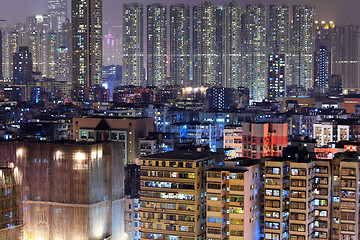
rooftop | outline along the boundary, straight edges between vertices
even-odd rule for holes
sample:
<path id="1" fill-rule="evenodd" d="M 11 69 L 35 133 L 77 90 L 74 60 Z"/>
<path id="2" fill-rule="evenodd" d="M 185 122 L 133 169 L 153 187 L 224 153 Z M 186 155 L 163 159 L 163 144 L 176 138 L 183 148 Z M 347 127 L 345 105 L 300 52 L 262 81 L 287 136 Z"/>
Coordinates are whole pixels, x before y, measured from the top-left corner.
<path id="1" fill-rule="evenodd" d="M 150 155 L 142 158 L 146 159 L 150 159 L 148 158 L 155 159 L 163 159 L 182 160 L 195 160 L 207 158 L 214 158 L 211 154 L 211 152 L 206 152 L 188 151 L 170 151 L 165 153 Z"/>

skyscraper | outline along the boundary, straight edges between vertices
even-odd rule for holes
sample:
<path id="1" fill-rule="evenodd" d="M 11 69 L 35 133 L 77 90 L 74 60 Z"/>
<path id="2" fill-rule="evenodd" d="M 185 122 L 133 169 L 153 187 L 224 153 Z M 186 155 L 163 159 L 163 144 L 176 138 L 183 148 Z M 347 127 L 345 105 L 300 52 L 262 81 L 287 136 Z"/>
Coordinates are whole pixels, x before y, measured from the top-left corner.
<path id="1" fill-rule="evenodd" d="M 217 47 L 217 40 L 216 35 L 217 31 L 216 16 L 216 9 L 213 3 L 209 2 L 203 2 L 198 5 L 194 6 L 193 11 L 193 48 L 194 60 L 193 67 L 194 83 L 197 85 L 220 85 L 221 81 L 218 76 L 217 67 L 219 59 L 219 55 Z"/>
<path id="2" fill-rule="evenodd" d="M 102 0 L 72 0 L 72 73 L 73 95 L 74 98 L 80 98 L 83 92 L 81 89 L 85 87 L 90 87 L 96 85 L 101 85 L 102 81 Z"/>
<path id="3" fill-rule="evenodd" d="M 293 18 L 292 41 L 292 47 L 293 45 L 292 54 L 292 78 L 291 85 L 296 85 L 304 87 L 308 89 L 312 88 L 313 84 L 313 64 L 314 42 L 314 7 L 307 5 L 294 5 L 293 8 Z"/>
<path id="4" fill-rule="evenodd" d="M 267 74 L 268 82 L 268 99 L 271 101 L 277 101 L 277 98 L 281 97 L 285 97 L 286 87 L 286 78 L 285 80 L 286 72 L 286 55 L 283 53 L 278 53 L 274 52 L 276 53 L 269 53 L 268 62 L 268 76 Z"/>
<path id="5" fill-rule="evenodd" d="M 177 4 L 170 7 L 170 70 L 171 84 L 176 85 L 189 85 L 190 81 L 190 10 L 189 5 L 183 4 Z"/>
<path id="6" fill-rule="evenodd" d="M 118 64 L 115 59 L 116 59 L 115 54 L 116 56 L 115 45 L 115 40 L 114 36 L 110 33 L 104 36 L 104 51 L 103 55 L 104 59 L 103 64 L 105 66 L 114 65 Z"/>
<path id="7" fill-rule="evenodd" d="M 280 53 L 290 54 L 290 11 L 289 6 L 285 5 L 270 5 L 269 33 L 269 53 L 274 53 L 276 49 Z"/>
<path id="8" fill-rule="evenodd" d="M 144 71 L 143 61 L 144 56 L 143 37 L 143 5 L 139 3 L 129 3 L 123 5 L 123 25 L 124 23 L 123 32 L 123 74 L 122 72 L 123 85 L 134 85 L 138 86 L 143 84 L 145 74 Z"/>
<path id="9" fill-rule="evenodd" d="M 321 22 L 315 21 L 314 27 L 315 31 L 315 37 L 314 60 L 314 87 L 321 87 L 321 90 L 323 90 L 325 86 L 327 88 L 331 86 L 329 86 L 332 73 L 334 56 L 338 49 L 336 49 L 335 44 L 335 25 L 333 21 L 328 22 L 322 21 Z"/>
<path id="10" fill-rule="evenodd" d="M 13 54 L 13 80 L 15 85 L 24 85 L 31 79 L 33 68 L 32 59 L 32 55 L 27 46 L 20 46 L 18 52 L 17 52 Z"/>
<path id="11" fill-rule="evenodd" d="M 245 84 L 249 87 L 250 93 L 250 98 L 254 101 L 262 101 L 266 96 L 266 67 L 267 63 L 266 46 L 266 6 L 263 4 L 249 4 L 246 6 L 244 30 L 245 34 L 244 38 L 245 40 L 244 44 L 245 52 L 245 68 L 244 66 L 245 74 Z"/>
<path id="12" fill-rule="evenodd" d="M 242 86 L 241 75 L 241 35 L 241 23 L 242 9 L 237 3 L 233 2 L 228 2 L 230 3 L 225 3 L 222 14 L 222 66 L 222 85 L 225 87 L 236 88 Z"/>
<path id="13" fill-rule="evenodd" d="M 13 77 L 13 55 L 18 49 L 20 42 L 19 37 L 19 33 L 16 29 L 13 29 L 9 30 L 5 30 L 4 37 L 4 51 L 3 55 L 4 59 L 4 65 L 3 63 L 4 68 L 3 70 L 4 78 L 9 78 L 9 79 Z"/>
<path id="14" fill-rule="evenodd" d="M 69 71 L 70 67 L 69 50 L 67 47 L 61 46 L 56 50 L 56 57 L 55 76 L 55 80 L 60 81 L 64 81 L 69 82 L 70 80 L 70 75 Z"/>
<path id="15" fill-rule="evenodd" d="M 50 18 L 50 26 L 52 30 L 60 31 L 62 30 L 62 26 L 66 19 L 67 15 L 67 0 L 48 0 L 48 14 Z"/>
<path id="16" fill-rule="evenodd" d="M 54 79 L 56 74 L 55 73 L 56 58 L 57 54 L 57 49 L 59 46 L 59 36 L 58 32 L 54 31 L 49 31 L 46 35 L 46 44 L 45 48 L 46 58 L 46 64 L 45 73 L 48 78 L 50 78 Z"/>
<path id="17" fill-rule="evenodd" d="M 3 79 L 3 32 L 4 31 L 0 30 L 0 79 Z"/>
<path id="18" fill-rule="evenodd" d="M 147 6 L 147 58 L 147 81 L 148 85 L 159 86 L 166 84 L 167 64 L 166 66 L 167 48 L 167 8 L 165 4 L 154 3 Z"/>
<path id="19" fill-rule="evenodd" d="M 314 55 L 314 86 L 324 88 L 328 88 L 329 86 L 330 81 L 331 77 L 331 50 L 328 46 L 324 45 L 320 45 L 320 46 L 316 48 Z"/>
<path id="20" fill-rule="evenodd" d="M 344 83 L 344 88 L 359 88 L 360 86 L 360 37 L 360 30 L 358 26 L 349 25 L 345 26 L 336 28 L 336 52 L 334 56 L 333 74 L 342 75 Z"/>
<path id="21" fill-rule="evenodd" d="M 284 73 L 283 80 L 288 84 L 291 77 L 291 73 L 290 56 L 291 52 L 290 37 L 291 26 L 290 17 L 290 9 L 288 5 L 281 4 L 283 5 L 270 5 L 270 11 L 269 16 L 270 14 L 269 25 L 269 52 L 268 56 L 271 54 L 284 54 L 285 59 L 283 60 L 287 63 L 285 67 L 286 68 Z M 271 65 L 270 61 L 268 65 Z M 270 89 L 270 86 L 267 87 Z M 270 96 L 270 93 L 267 94 Z"/>

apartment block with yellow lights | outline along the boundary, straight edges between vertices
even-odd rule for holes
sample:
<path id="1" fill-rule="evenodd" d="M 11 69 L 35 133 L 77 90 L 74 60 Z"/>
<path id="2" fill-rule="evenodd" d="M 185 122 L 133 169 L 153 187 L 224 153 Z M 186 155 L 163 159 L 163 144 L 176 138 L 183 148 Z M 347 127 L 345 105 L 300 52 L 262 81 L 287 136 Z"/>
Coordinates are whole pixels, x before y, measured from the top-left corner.
<path id="1" fill-rule="evenodd" d="M 333 160 L 333 171 L 332 178 L 333 176 L 332 195 L 332 232 L 331 239 L 343 239 L 354 240 L 360 238 L 359 225 L 360 220 L 359 215 L 359 197 L 360 185 L 359 187 L 360 169 L 359 154 L 355 152 L 345 152 L 347 153 L 336 154 Z"/>
<path id="2" fill-rule="evenodd" d="M 207 171 L 206 186 L 206 202 L 207 208 L 206 231 L 206 239 L 219 240 L 253 240 L 260 239 L 261 217 L 261 165 L 260 161 L 241 158 L 237 158 L 227 161 L 221 165 L 217 165 Z"/>
<path id="3" fill-rule="evenodd" d="M 141 239 L 178 240 L 198 240 L 205 239 L 206 210 L 205 207 L 206 202 L 205 181 L 205 171 L 211 167 L 215 162 L 215 158 L 207 152 L 172 151 L 160 154 L 152 155 L 141 158 L 140 163 L 141 175 L 140 179 L 141 183 L 140 189 L 141 211 Z"/>
<path id="4" fill-rule="evenodd" d="M 330 239 L 331 193 L 330 195 L 331 183 L 331 162 L 328 160 L 319 160 L 302 158 L 298 159 L 291 159 L 275 158 L 265 160 L 264 203 L 264 239 L 285 239 L 296 240 L 319 239 Z"/>

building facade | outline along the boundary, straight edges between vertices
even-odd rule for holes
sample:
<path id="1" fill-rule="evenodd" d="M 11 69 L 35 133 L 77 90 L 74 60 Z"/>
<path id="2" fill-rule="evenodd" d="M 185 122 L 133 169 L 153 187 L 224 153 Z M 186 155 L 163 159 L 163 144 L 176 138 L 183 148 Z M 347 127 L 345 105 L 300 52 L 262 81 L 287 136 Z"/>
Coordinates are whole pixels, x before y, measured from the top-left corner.
<path id="1" fill-rule="evenodd" d="M 270 53 L 268 56 L 268 70 L 267 77 L 268 81 L 267 85 L 268 89 L 267 93 L 268 95 L 268 100 L 273 101 L 277 101 L 278 97 L 279 98 L 285 97 L 286 93 L 286 79 L 287 75 L 286 68 L 287 70 L 286 58 L 287 60 L 286 54 L 281 54 L 274 52 L 276 53 Z"/>
<path id="2" fill-rule="evenodd" d="M 123 5 L 123 21 L 124 25 L 123 30 L 123 68 L 122 73 L 123 85 L 133 85 L 138 86 L 142 85 L 145 78 L 145 71 L 143 62 L 144 60 L 143 32 L 143 17 L 143 5 L 139 3 L 129 3 Z"/>
<path id="3" fill-rule="evenodd" d="M 207 208 L 206 231 L 206 239 L 249 239 L 251 240 L 260 239 L 261 205 L 261 166 L 260 161 L 248 160 L 236 158 L 231 160 L 225 161 L 224 165 L 220 166 L 214 166 L 206 172 L 206 202 Z"/>
<path id="4" fill-rule="evenodd" d="M 221 81 L 218 75 L 218 70 L 217 72 L 220 57 L 219 55 L 217 43 L 217 26 L 216 9 L 213 3 L 209 2 L 204 2 L 193 7 L 193 53 L 194 57 L 193 68 L 193 72 L 194 84 L 198 86 L 205 85 L 220 85 Z"/>
<path id="5" fill-rule="evenodd" d="M 65 23 L 67 16 L 67 1 L 65 0 L 48 0 L 48 13 L 50 20 L 50 28 L 53 30 L 58 31 L 62 31 L 63 29 L 63 24 Z"/>
<path id="6" fill-rule="evenodd" d="M 141 177 L 140 198 L 142 204 L 140 212 L 141 214 L 141 239 L 152 239 L 154 238 L 167 240 L 174 239 L 186 239 L 190 240 L 201 239 L 205 239 L 206 198 L 205 193 L 205 172 L 211 165 L 215 163 L 215 159 L 205 152 L 175 152 L 177 151 L 143 157 L 140 162 Z"/>
<path id="7" fill-rule="evenodd" d="M 189 5 L 183 4 L 178 4 L 170 6 L 170 76 L 171 84 L 173 85 L 188 86 L 190 83 L 190 64 L 191 66 L 190 56 L 190 9 Z"/>
<path id="8" fill-rule="evenodd" d="M 154 3 L 147 6 L 147 84 L 150 86 L 162 86 L 166 84 L 167 70 L 167 10 L 167 6 L 163 4 Z"/>
<path id="9" fill-rule="evenodd" d="M 73 96 L 76 99 L 83 99 L 84 88 L 89 88 L 95 85 L 102 85 L 102 0 L 72 0 L 72 74 Z"/>
<path id="10" fill-rule="evenodd" d="M 68 143 L 59 143 L 28 141 L 18 141 L 8 142 L 4 141 L 0 143 L 1 152 L 0 161 L 2 165 L 9 162 L 15 166 L 22 175 L 23 216 L 26 223 L 23 227 L 24 239 L 43 239 L 47 240 L 56 239 L 101 239 L 108 238 L 120 240 L 124 238 L 124 164 L 121 160 L 124 151 L 119 143 L 103 143 L 97 144 L 66 142 Z"/>
<path id="11" fill-rule="evenodd" d="M 21 184 L 22 176 L 18 168 L 14 168 L 14 164 L 12 167 L 2 167 L 5 165 L 1 163 L 0 172 L 0 204 L 1 208 L 0 221 L 0 238 L 3 240 L 19 240 L 23 239 L 22 236 L 23 219 L 22 212 L 22 203 Z"/>
<path id="12" fill-rule="evenodd" d="M 243 76 L 245 77 L 244 82 L 245 86 L 249 87 L 250 95 L 250 99 L 253 101 L 261 101 L 266 98 L 266 69 L 267 55 L 266 32 L 266 6 L 263 4 L 248 4 L 245 11 L 244 36 L 244 53 L 245 63 L 244 69 L 245 73 Z"/>
<path id="13" fill-rule="evenodd" d="M 314 20 L 315 10 L 313 6 L 307 5 L 293 5 L 293 16 L 292 39 L 292 76 L 291 85 L 296 85 L 304 87 L 307 89 L 311 89 L 313 86 L 313 66 L 314 44 Z"/>
<path id="14" fill-rule="evenodd" d="M 15 85 L 26 85 L 28 81 L 30 81 L 32 78 L 33 65 L 32 58 L 32 54 L 29 50 L 29 48 L 25 46 L 21 46 L 17 52 L 13 54 L 13 81 Z"/>
<path id="15" fill-rule="evenodd" d="M 242 50 L 241 46 L 242 40 L 242 21 L 241 23 L 243 9 L 235 2 L 230 2 L 224 4 L 221 21 L 222 21 L 222 40 L 221 44 L 222 50 L 222 70 L 221 74 L 222 78 L 222 86 L 229 88 L 235 88 L 243 86 L 241 72 L 242 74 Z"/>
<path id="16" fill-rule="evenodd" d="M 268 156 L 282 156 L 283 150 L 287 145 L 287 123 L 254 123 L 244 122 L 242 125 L 243 157 L 247 157 L 255 159 L 259 159 Z"/>
<path id="17" fill-rule="evenodd" d="M 149 135 L 147 134 L 154 131 L 153 119 L 149 118 L 133 117 L 134 118 L 112 117 L 105 118 L 95 117 L 90 117 L 86 118 L 73 118 L 73 136 L 76 141 L 86 141 L 90 142 L 107 141 L 114 141 L 124 143 L 124 157 L 123 161 L 128 164 L 138 163 L 140 154 L 139 138 L 143 138 Z"/>

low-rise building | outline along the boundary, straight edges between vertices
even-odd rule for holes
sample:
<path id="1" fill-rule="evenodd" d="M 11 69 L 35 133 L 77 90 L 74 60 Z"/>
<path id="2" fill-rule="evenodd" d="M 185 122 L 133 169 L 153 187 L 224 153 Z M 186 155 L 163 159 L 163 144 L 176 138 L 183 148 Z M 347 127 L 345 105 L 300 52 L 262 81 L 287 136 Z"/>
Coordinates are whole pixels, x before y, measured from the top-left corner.
<path id="1" fill-rule="evenodd" d="M 138 163 L 140 154 L 139 139 L 147 136 L 149 132 L 154 132 L 154 122 L 152 118 L 132 117 L 108 117 L 104 118 L 98 117 L 88 117 L 84 118 L 73 118 L 73 133 L 75 141 L 87 141 L 91 142 L 104 141 L 116 141 L 124 144 L 125 158 L 125 163 L 128 164 Z"/>
<path id="2" fill-rule="evenodd" d="M 232 158 L 241 157 L 242 157 L 242 150 L 243 152 L 242 145 L 242 126 L 240 125 L 226 125 L 224 130 L 223 131 L 223 138 L 224 144 L 223 142 L 224 149 L 232 149 L 228 151 L 231 152 L 229 153 Z"/>
<path id="3" fill-rule="evenodd" d="M 287 146 L 287 123 L 254 123 L 244 122 L 242 125 L 242 141 L 243 157 L 247 157 L 255 159 L 258 159 L 269 156 L 282 156 L 283 149 Z"/>

